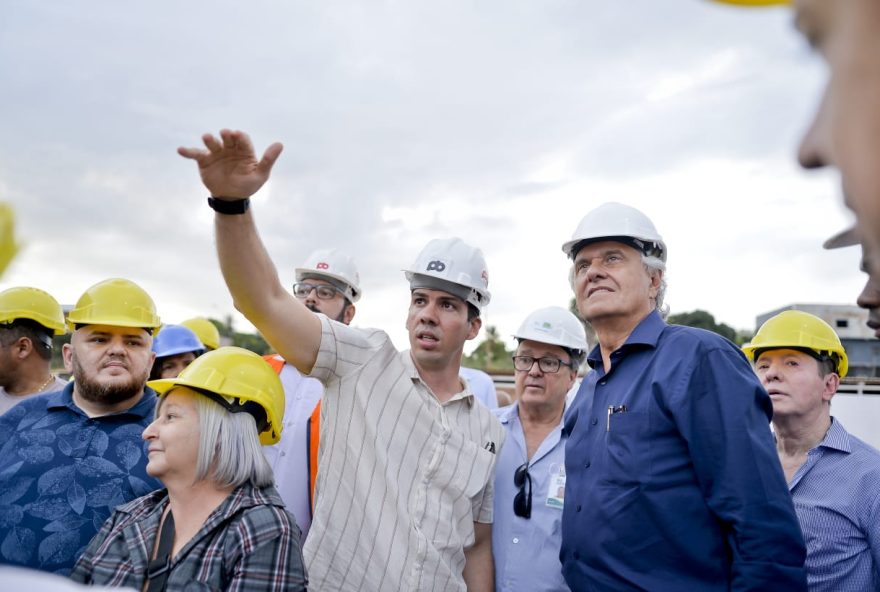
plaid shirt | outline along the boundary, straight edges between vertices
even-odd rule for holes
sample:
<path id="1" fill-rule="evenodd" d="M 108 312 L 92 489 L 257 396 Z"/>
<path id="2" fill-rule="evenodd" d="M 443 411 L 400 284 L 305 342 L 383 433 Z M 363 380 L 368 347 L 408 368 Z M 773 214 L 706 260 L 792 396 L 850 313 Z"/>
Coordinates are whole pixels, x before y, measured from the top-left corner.
<path id="1" fill-rule="evenodd" d="M 234 490 L 210 516 L 200 530 L 172 560 L 166 586 L 168 590 L 188 590 L 269 591 L 306 590 L 307 582 L 300 545 L 300 532 L 292 515 L 287 512 L 281 499 L 273 486 L 257 489 L 248 483 Z M 163 489 L 118 507 L 88 546 L 74 567 L 71 578 L 82 583 L 143 589 L 149 558 L 157 537 L 161 516 L 168 502 L 167 491 Z"/>

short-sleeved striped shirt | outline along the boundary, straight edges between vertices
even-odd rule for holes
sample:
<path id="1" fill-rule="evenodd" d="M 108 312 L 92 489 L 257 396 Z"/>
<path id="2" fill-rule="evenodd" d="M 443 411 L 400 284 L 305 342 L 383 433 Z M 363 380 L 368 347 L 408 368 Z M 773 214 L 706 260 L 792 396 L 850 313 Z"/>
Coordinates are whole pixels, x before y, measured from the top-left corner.
<path id="1" fill-rule="evenodd" d="M 464 549 L 474 543 L 474 522 L 492 523 L 493 481 L 496 457 L 504 438 L 504 431 L 494 415 L 465 390 L 441 404 L 419 377 L 409 351 L 398 352 L 383 331 L 354 329 L 322 317 L 321 346 L 312 375 L 324 382 L 315 512 L 304 550 L 311 590 L 391 591 L 406 590 L 466 590 L 462 574 L 465 562 Z"/>
<path id="2" fill-rule="evenodd" d="M 806 570 L 810 592 L 864 592 L 880 590 L 880 452 L 847 432 L 840 423 L 832 418 L 832 423 L 822 442 L 808 452 L 807 460 L 796 472 L 789 485 L 795 507 L 807 547 Z"/>

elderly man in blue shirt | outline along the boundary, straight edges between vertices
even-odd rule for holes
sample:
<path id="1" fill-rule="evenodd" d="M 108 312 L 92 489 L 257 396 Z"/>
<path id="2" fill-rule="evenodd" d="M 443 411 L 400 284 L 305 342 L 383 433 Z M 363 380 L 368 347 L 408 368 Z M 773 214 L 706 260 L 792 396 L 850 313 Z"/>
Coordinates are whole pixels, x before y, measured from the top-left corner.
<path id="1" fill-rule="evenodd" d="M 539 590 L 546 592 L 568 591 L 559 563 L 562 511 L 565 495 L 564 442 L 560 438 L 567 392 L 571 389 L 587 348 L 584 326 L 569 310 L 556 306 L 539 309 L 528 315 L 514 336 L 519 342 L 514 358 L 516 403 L 495 411 L 507 433 L 506 442 L 500 453 L 496 470 L 493 533 L 493 555 L 496 569 L 495 588 L 497 592 L 517 592 L 527 590 Z"/>
<path id="2" fill-rule="evenodd" d="M 803 311 L 788 310 L 767 320 L 750 343 L 743 347 L 747 356 L 755 361 L 755 371 L 770 395 L 774 410 L 773 421 L 777 450 L 802 528 L 807 547 L 806 568 L 810 592 L 866 592 L 880 590 L 880 452 L 847 432 L 841 423 L 831 416 L 831 401 L 848 369 L 847 354 L 835 331 L 824 320 Z"/>
<path id="3" fill-rule="evenodd" d="M 574 260 L 570 276 L 580 314 L 593 326 L 600 344 L 587 357 L 593 371 L 585 380 L 565 420 L 567 486 L 563 514 L 561 559 L 565 578 L 572 590 L 635 590 L 690 591 L 767 590 L 805 590 L 804 544 L 769 428 L 772 404 L 740 349 L 716 334 L 692 328 L 666 325 L 662 315 L 667 247 L 651 221 L 640 211 L 622 204 L 606 203 L 587 214 L 563 249 Z"/>

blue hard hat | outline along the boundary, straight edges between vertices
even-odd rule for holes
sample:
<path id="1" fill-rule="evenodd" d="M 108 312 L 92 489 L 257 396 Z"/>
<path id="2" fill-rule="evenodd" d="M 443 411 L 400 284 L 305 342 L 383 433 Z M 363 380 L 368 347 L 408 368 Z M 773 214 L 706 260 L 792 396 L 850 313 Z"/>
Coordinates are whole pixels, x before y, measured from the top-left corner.
<path id="1" fill-rule="evenodd" d="M 188 328 L 181 325 L 177 325 L 169 324 L 162 327 L 159 333 L 153 340 L 152 349 L 155 353 L 157 358 L 161 358 L 188 352 L 195 352 L 197 356 L 205 352 L 205 347 L 193 331 Z"/>

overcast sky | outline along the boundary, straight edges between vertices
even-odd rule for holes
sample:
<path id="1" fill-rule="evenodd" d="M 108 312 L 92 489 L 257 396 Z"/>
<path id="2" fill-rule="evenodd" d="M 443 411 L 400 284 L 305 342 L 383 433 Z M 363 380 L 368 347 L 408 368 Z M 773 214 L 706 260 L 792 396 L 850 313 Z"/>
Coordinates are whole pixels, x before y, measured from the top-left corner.
<path id="1" fill-rule="evenodd" d="M 406 347 L 405 316 L 409 294 L 401 271 L 429 238 L 456 235 L 482 248 L 488 261 L 492 299 L 483 319 L 507 336 L 532 309 L 570 301 L 566 260 L 560 249 L 584 213 L 607 200 L 638 206 L 652 218 L 669 246 L 668 303 L 674 313 L 704 308 L 735 328 L 752 329 L 756 315 L 794 302 L 850 304 L 862 287 L 857 248 L 823 252 L 820 243 L 852 220 L 841 204 L 836 175 L 799 171 L 793 155 L 827 73 L 793 30 L 787 9 L 743 11 L 698 0 L 567 0 L 407 1 L 91 2 L 5 0 L 0 28 L 0 197 L 14 204 L 25 249 L 3 277 L 0 286 L 30 285 L 46 289 L 63 303 L 73 303 L 88 286 L 107 277 L 129 277 L 151 292 L 166 323 L 201 314 L 221 318 L 233 310 L 213 252 L 212 219 L 194 164 L 176 155 L 177 145 L 198 146 L 200 134 L 226 127 L 248 130 L 260 152 L 273 140 L 286 145 L 271 181 L 253 202 L 260 231 L 286 285 L 312 248 L 337 247 L 356 256 L 364 292 L 354 324 L 386 328 L 399 347 Z M 238 316 L 238 330 L 251 328 Z"/>

